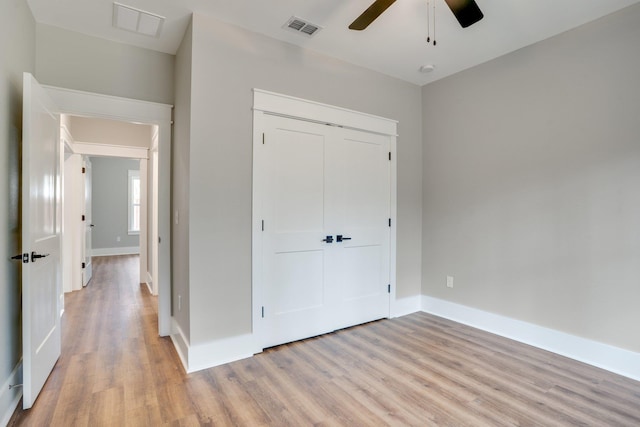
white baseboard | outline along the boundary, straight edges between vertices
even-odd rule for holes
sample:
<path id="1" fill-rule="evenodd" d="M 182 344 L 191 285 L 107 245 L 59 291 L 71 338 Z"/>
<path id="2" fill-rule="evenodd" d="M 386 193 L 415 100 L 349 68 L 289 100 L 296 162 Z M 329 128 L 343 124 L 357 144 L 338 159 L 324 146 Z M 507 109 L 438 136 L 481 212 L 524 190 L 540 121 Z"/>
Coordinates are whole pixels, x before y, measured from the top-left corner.
<path id="1" fill-rule="evenodd" d="M 22 396 L 22 387 L 9 388 L 10 385 L 22 384 L 22 360 L 20 360 L 7 379 L 0 390 L 0 426 L 6 426 L 9 422 L 13 414 L 17 407 Z"/>
<path id="2" fill-rule="evenodd" d="M 255 340 L 253 334 L 242 335 L 226 338 L 199 345 L 191 346 L 189 350 L 189 360 L 187 373 L 190 373 L 216 366 L 251 357 L 255 354 Z"/>
<path id="3" fill-rule="evenodd" d="M 139 245 L 135 247 L 125 247 L 103 248 L 94 248 L 90 251 L 92 256 L 107 256 L 124 255 L 139 254 L 140 250 Z"/>
<path id="4" fill-rule="evenodd" d="M 422 311 L 445 318 L 552 352 L 636 380 L 640 380 L 640 353 L 634 352 L 533 324 L 443 300 L 422 295 Z"/>
<path id="5" fill-rule="evenodd" d="M 191 345 L 176 321 L 172 317 L 172 331 L 171 338 L 185 370 L 189 374 L 197 371 L 213 367 L 254 356 L 255 350 L 255 340 L 253 334 L 248 334 L 222 339 L 207 343 L 198 345 Z"/>
<path id="6" fill-rule="evenodd" d="M 410 314 L 417 312 L 421 310 L 421 298 L 420 294 L 415 296 L 397 299 L 391 303 L 391 310 L 390 317 L 392 318 L 404 316 Z"/>
<path id="7" fill-rule="evenodd" d="M 153 283 L 152 276 L 150 272 L 147 272 L 146 275 L 146 280 L 145 282 L 148 288 L 151 295 L 155 295 L 153 289 Z"/>
<path id="8" fill-rule="evenodd" d="M 178 354 L 181 361 L 186 372 L 188 372 L 188 360 L 189 342 L 182 330 L 180 326 L 177 322 L 173 316 L 171 319 L 171 332 L 170 337 Z"/>

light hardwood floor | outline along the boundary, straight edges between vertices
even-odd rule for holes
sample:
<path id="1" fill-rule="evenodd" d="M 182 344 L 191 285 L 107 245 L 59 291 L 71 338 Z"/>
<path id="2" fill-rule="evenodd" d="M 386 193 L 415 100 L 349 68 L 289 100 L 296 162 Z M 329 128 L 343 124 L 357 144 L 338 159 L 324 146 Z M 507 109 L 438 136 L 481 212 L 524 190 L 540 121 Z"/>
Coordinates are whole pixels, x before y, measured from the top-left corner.
<path id="1" fill-rule="evenodd" d="M 252 358 L 186 375 L 169 339 L 157 337 L 157 302 L 136 279 L 137 256 L 94 257 L 94 278 L 86 289 L 67 295 L 63 327 L 63 353 L 33 409 L 16 412 L 9 425 L 100 426 L 220 425 L 225 426 L 380 426 L 384 425 L 447 426 L 500 426 L 507 425 L 540 426 L 586 425 L 593 426 L 640 426 L 640 383 L 537 349 L 424 313 L 371 323 L 271 349 Z"/>

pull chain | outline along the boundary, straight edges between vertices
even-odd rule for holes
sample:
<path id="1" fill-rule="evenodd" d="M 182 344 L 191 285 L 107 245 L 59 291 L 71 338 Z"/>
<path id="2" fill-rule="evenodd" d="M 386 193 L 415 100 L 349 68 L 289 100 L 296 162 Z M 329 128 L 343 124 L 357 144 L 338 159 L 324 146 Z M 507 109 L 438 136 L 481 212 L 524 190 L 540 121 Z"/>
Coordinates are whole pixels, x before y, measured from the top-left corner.
<path id="1" fill-rule="evenodd" d="M 428 0 L 427 1 L 427 21 L 428 35 L 426 40 L 428 44 L 429 42 L 430 44 L 430 12 L 429 14 L 430 8 L 430 4 Z"/>
<path id="2" fill-rule="evenodd" d="M 436 0 L 434 0 L 433 5 L 433 45 L 436 46 L 436 13 L 435 9 L 436 5 Z"/>

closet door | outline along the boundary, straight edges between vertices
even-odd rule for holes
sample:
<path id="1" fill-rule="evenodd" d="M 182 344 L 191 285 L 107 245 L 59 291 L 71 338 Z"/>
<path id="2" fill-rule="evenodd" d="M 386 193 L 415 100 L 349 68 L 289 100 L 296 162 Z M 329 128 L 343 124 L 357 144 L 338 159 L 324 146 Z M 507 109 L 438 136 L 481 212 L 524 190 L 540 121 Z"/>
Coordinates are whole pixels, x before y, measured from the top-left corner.
<path id="1" fill-rule="evenodd" d="M 262 251 L 264 343 L 265 347 L 309 337 L 389 316 L 389 261 L 390 163 L 388 159 L 389 137 L 280 117 L 268 116 L 263 149 L 264 155 L 262 211 L 264 215 L 263 245 Z"/>
<path id="2" fill-rule="evenodd" d="M 335 258 L 335 283 L 330 288 L 336 292 L 334 304 L 336 328 L 342 328 L 382 318 L 389 316 L 390 226 L 390 182 L 389 137 L 354 130 L 339 129 L 328 158 L 333 166 L 327 178 L 327 193 L 335 206 L 331 216 L 336 234 L 342 237 L 335 247 L 338 251 Z"/>
<path id="3" fill-rule="evenodd" d="M 265 134 L 265 157 L 263 210 L 264 214 L 263 249 L 263 265 L 265 338 L 264 345 L 270 346 L 325 333 L 332 328 L 327 323 L 327 295 L 326 284 L 330 275 L 328 260 L 333 244 L 326 241 L 326 230 L 325 175 L 328 138 L 325 134 L 326 126 L 270 116 Z"/>

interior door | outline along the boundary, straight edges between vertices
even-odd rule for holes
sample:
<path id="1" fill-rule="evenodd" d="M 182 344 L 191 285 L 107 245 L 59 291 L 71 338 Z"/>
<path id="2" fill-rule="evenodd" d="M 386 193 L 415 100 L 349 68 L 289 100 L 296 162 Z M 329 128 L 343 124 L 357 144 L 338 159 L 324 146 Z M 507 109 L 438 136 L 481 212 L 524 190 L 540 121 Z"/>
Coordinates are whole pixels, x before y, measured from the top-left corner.
<path id="1" fill-rule="evenodd" d="M 25 73 L 23 83 L 22 200 L 22 242 L 24 257 L 22 267 L 22 319 L 23 341 L 23 408 L 30 408 L 33 404 L 60 355 L 61 339 L 58 300 L 56 296 L 60 294 L 61 280 L 60 255 L 60 213 L 57 208 L 60 202 L 59 127 L 59 116 L 52 101 L 30 73 Z"/>
<path id="2" fill-rule="evenodd" d="M 94 225 L 92 221 L 92 173 L 91 162 L 89 158 L 85 158 L 84 165 L 84 210 L 85 214 L 84 229 L 83 260 L 83 286 L 87 286 L 92 276 L 92 253 L 92 230 Z"/>
<path id="3" fill-rule="evenodd" d="M 327 193 L 334 201 L 336 208 L 331 212 L 336 235 L 335 280 L 336 299 L 335 316 L 336 328 L 342 328 L 389 316 L 390 240 L 390 182 L 389 137 L 355 130 L 338 129 L 329 157 L 334 166 L 327 177 Z"/>
<path id="4" fill-rule="evenodd" d="M 281 117 L 269 116 L 265 133 L 265 156 L 263 212 L 264 216 L 262 263 L 264 290 L 265 347 L 305 338 L 389 316 L 389 259 L 390 163 L 388 159 L 389 139 L 382 136 Z"/>
<path id="5" fill-rule="evenodd" d="M 317 335 L 327 331 L 326 319 L 327 293 L 325 288 L 328 258 L 331 254 L 331 243 L 326 241 L 327 236 L 324 193 L 325 157 L 327 139 L 322 126 L 315 124 L 276 117 L 271 117 L 269 129 L 265 133 L 267 160 L 264 206 L 265 211 L 263 249 L 263 272 L 265 280 L 265 305 L 263 309 L 263 316 L 269 324 L 266 328 L 265 347 Z"/>

